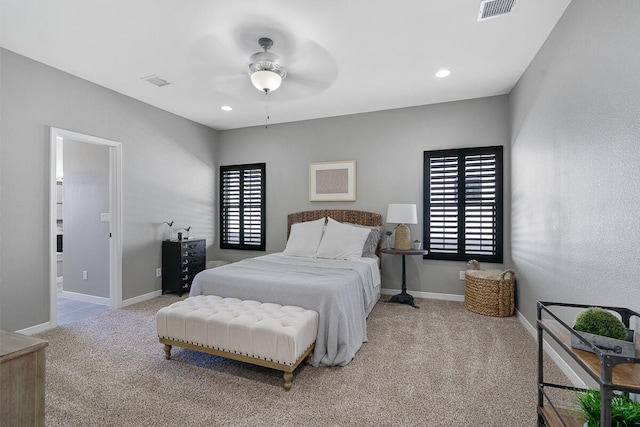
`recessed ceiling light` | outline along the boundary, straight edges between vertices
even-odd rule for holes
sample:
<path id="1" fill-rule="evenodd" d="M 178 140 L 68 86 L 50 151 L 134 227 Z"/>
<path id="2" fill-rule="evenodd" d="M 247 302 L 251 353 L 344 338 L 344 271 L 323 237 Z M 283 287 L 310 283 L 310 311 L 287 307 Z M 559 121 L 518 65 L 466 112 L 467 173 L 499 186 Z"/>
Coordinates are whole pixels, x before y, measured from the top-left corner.
<path id="1" fill-rule="evenodd" d="M 232 107 L 231 106 L 225 105 L 226 106 L 222 106 L 221 109 L 225 111 L 232 111 Z"/>
<path id="2" fill-rule="evenodd" d="M 440 78 L 449 76 L 451 73 L 451 71 L 447 69 L 442 69 L 437 72 L 436 72 L 435 76 Z"/>

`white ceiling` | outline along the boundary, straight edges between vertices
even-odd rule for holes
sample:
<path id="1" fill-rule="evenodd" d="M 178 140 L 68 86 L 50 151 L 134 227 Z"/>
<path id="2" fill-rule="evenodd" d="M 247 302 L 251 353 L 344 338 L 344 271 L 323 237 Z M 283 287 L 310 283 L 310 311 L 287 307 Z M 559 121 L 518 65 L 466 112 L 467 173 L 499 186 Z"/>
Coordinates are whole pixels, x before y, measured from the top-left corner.
<path id="1" fill-rule="evenodd" d="M 571 0 L 519 0 L 511 13 L 477 23 L 480 0 L 334 0 L 316 1 L 290 0 L 0 0 L 0 46 L 175 114 L 219 130 L 266 124 L 266 96 L 251 85 L 247 72 L 250 54 L 261 50 L 256 39 L 265 35 L 275 41 L 271 52 L 278 54 L 289 73 L 279 89 L 269 94 L 268 106 L 271 124 L 468 99 L 509 93 L 540 48 Z M 171 83 L 158 88 L 140 78 L 155 74 Z M 440 80 L 433 75 L 443 67 L 453 72 L 449 77 Z M 231 113 L 220 110 L 223 105 L 233 106 Z"/>

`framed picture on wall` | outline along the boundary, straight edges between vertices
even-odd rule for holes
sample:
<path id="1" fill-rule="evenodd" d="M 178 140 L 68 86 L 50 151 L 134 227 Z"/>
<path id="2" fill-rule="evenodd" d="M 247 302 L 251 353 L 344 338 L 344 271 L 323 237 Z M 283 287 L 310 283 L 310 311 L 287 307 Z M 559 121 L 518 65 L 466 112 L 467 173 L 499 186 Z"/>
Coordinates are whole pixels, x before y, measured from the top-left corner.
<path id="1" fill-rule="evenodd" d="M 333 162 L 317 162 L 309 164 L 309 201 L 356 201 L 356 161 L 335 161 Z"/>

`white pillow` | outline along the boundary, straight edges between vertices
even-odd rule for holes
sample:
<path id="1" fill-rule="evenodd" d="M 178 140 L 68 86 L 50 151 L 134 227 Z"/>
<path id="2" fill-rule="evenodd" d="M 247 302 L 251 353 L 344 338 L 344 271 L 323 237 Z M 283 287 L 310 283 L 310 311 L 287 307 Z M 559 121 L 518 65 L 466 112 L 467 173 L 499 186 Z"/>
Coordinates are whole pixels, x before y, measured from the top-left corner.
<path id="1" fill-rule="evenodd" d="M 316 257 L 321 258 L 354 260 L 361 258 L 363 251 L 364 244 L 370 233 L 369 229 L 357 227 L 341 223 L 329 218 L 326 229 L 316 253 Z"/>
<path id="2" fill-rule="evenodd" d="M 290 234 L 286 247 L 283 253 L 290 256 L 309 257 L 314 257 L 321 240 L 323 233 L 325 218 L 322 218 L 317 220 L 293 224 L 291 227 Z"/>

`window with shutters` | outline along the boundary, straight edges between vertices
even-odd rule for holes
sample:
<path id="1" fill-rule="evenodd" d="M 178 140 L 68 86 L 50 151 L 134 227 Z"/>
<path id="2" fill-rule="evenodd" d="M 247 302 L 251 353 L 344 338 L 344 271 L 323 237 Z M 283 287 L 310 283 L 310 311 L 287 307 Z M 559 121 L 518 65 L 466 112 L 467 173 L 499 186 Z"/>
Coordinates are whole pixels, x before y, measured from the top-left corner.
<path id="1" fill-rule="evenodd" d="M 479 261 L 501 263 L 503 259 L 503 201 L 502 146 L 432 151 L 424 151 L 424 241 L 428 254 L 425 258 L 448 260 L 467 260 L 475 259 Z"/>
<path id="2" fill-rule="evenodd" d="M 266 199 L 265 163 L 260 163 L 220 167 L 220 249 L 265 250 L 266 218 Z"/>

